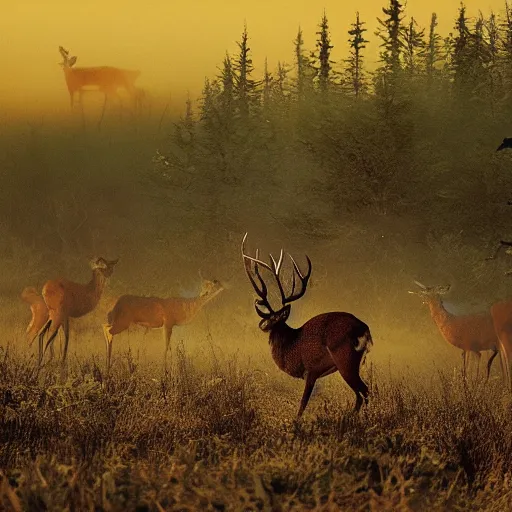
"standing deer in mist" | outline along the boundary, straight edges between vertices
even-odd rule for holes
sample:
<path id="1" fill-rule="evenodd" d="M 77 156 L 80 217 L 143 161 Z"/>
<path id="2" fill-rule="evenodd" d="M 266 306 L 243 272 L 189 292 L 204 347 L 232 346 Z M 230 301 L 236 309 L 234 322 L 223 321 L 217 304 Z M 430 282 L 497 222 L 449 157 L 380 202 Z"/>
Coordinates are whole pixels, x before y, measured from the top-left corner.
<path id="1" fill-rule="evenodd" d="M 291 303 L 301 298 L 305 293 L 312 269 L 311 260 L 306 256 L 308 267 L 306 274 L 302 272 L 291 255 L 289 255 L 293 267 L 291 292 L 287 295 L 284 290 L 280 274 L 285 253 L 282 249 L 278 261 L 271 255 L 269 264 L 259 259 L 258 249 L 254 258 L 245 252 L 246 233 L 242 242 L 242 256 L 246 273 L 258 297 L 255 301 L 255 309 L 261 320 L 258 327 L 264 332 L 268 333 L 272 357 L 279 369 L 291 376 L 305 380 L 305 387 L 298 412 L 298 419 L 302 416 L 317 380 L 338 371 L 356 395 L 355 411 L 359 410 L 363 402 L 367 403 L 369 394 L 368 388 L 359 375 L 361 361 L 373 343 L 372 337 L 368 326 L 352 314 L 343 312 L 331 312 L 318 315 L 312 318 L 299 328 L 292 328 L 287 323 L 291 308 Z M 274 311 L 268 299 L 268 288 L 261 274 L 260 268 L 269 272 L 275 280 L 281 296 L 281 308 Z M 296 289 L 297 277 L 301 285 Z"/>
<path id="2" fill-rule="evenodd" d="M 424 304 L 428 305 L 431 316 L 445 340 L 450 344 L 462 350 L 463 368 L 463 378 L 466 379 L 466 368 L 469 362 L 469 357 L 472 352 L 478 357 L 477 375 L 478 375 L 481 352 L 489 350 L 493 352 L 488 360 L 486 382 L 489 378 L 491 366 L 498 352 L 498 341 L 491 314 L 487 312 L 483 312 L 469 315 L 453 315 L 446 310 L 443 304 L 442 298 L 450 289 L 450 285 L 442 286 L 427 287 L 418 281 L 413 281 L 419 287 L 419 291 L 409 291 L 410 294 L 418 295 Z"/>
<path id="3" fill-rule="evenodd" d="M 115 266 L 119 260 L 107 260 L 101 257 L 93 259 L 90 263 L 92 274 L 91 280 L 86 284 L 76 283 L 63 278 L 47 281 L 43 287 L 42 294 L 45 303 L 48 309 L 48 319 L 37 335 L 39 339 L 39 356 L 38 363 L 40 367 L 47 349 L 53 342 L 61 326 L 64 333 L 64 346 L 61 365 L 65 365 L 69 340 L 69 319 L 82 317 L 94 310 L 99 302 L 107 280 L 112 274 Z M 44 335 L 48 333 L 48 339 L 43 351 Z"/>
<path id="4" fill-rule="evenodd" d="M 70 98 L 70 104 L 73 109 L 74 95 L 78 91 L 81 106 L 83 111 L 82 97 L 86 87 L 94 87 L 104 94 L 104 100 L 102 112 L 99 123 L 100 125 L 103 118 L 108 96 L 117 96 L 118 89 L 124 89 L 135 104 L 137 100 L 137 89 L 134 84 L 141 72 L 137 70 L 126 70 L 110 66 L 88 67 L 74 67 L 77 60 L 76 56 L 69 57 L 69 51 L 59 45 L 59 51 L 63 59 L 60 64 L 63 69 Z"/>
<path id="5" fill-rule="evenodd" d="M 133 324 L 150 329 L 162 328 L 165 349 L 164 354 L 164 366 L 166 363 L 166 359 L 170 344 L 171 335 L 174 327 L 189 324 L 203 307 L 223 290 L 224 286 L 217 280 L 203 280 L 200 293 L 197 297 L 176 297 L 166 298 L 126 295 L 120 296 L 113 308 L 107 315 L 107 323 L 103 327 L 105 337 L 107 357 L 107 371 L 109 370 L 111 362 L 112 345 L 114 336 L 126 330 Z"/>

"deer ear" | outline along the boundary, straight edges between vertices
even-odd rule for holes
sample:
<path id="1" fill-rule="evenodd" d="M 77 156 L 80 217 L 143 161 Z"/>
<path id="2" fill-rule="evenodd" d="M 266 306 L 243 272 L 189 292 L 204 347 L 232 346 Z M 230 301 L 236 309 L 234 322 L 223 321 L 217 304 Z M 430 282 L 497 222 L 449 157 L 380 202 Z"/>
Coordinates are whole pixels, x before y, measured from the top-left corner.
<path id="1" fill-rule="evenodd" d="M 114 260 L 110 260 L 109 259 L 108 264 L 112 266 L 116 265 L 119 261 L 119 258 L 118 258 Z"/>
<path id="2" fill-rule="evenodd" d="M 78 57 L 74 56 L 70 58 L 68 62 L 69 67 L 71 67 L 76 63 L 77 59 L 77 58 Z"/>

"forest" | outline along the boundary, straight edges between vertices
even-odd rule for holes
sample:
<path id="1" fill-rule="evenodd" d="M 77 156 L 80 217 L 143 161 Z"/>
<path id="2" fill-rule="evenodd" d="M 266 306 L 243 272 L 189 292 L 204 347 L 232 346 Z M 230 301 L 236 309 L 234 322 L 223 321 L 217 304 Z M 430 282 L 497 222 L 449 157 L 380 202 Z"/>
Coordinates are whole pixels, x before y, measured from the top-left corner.
<path id="1" fill-rule="evenodd" d="M 512 506 L 512 407 L 496 362 L 488 382 L 480 375 L 463 384 L 460 351 L 444 342 L 425 305 L 410 293 L 416 280 L 429 285 L 452 285 L 445 303 L 457 314 L 488 310 L 494 302 L 510 297 L 512 260 L 504 251 L 491 259 L 502 240 L 512 241 L 512 150 L 496 151 L 504 137 L 512 136 L 512 9 L 506 2 L 499 13 L 468 13 L 463 4 L 453 10 L 453 31 L 440 34 L 435 12 L 428 27 L 420 27 L 402 2 L 390 0 L 377 15 L 380 29 L 371 35 L 357 12 L 352 20 L 333 20 L 320 11 L 316 34 L 295 33 L 289 59 L 273 69 L 253 67 L 249 19 L 237 41 L 238 52 L 219 56 L 218 74 L 206 77 L 200 99 L 188 98 L 179 118 L 171 118 L 164 103 L 137 111 L 109 109 L 100 131 L 92 121 L 84 130 L 76 110 L 66 119 L 8 120 L 0 125 L 0 227 L 2 339 L 0 346 L 0 502 L 6 510 L 394 510 L 505 510 Z M 245 275 L 239 246 L 246 231 L 252 246 L 277 255 L 282 246 L 302 263 L 306 253 L 314 265 L 307 295 L 293 306 L 290 324 L 296 326 L 323 311 L 349 311 L 370 325 L 375 344 L 361 373 L 370 388 L 370 404 L 354 415 L 352 394 L 338 374 L 322 379 L 301 422 L 294 420 L 304 384 L 281 373 L 271 359 L 267 338 L 258 328 L 253 292 Z M 19 296 L 25 286 L 41 286 L 56 275 L 85 283 L 90 273 L 87 262 L 91 257 L 120 258 L 98 309 L 72 323 L 68 378 L 61 383 L 55 362 L 38 371 L 33 347 L 28 347 L 23 334 L 31 314 Z M 158 364 L 164 349 L 160 334 L 136 329 L 115 341 L 112 374 L 106 387 L 105 348 L 101 328 L 111 300 L 125 293 L 160 296 L 195 295 L 199 274 L 226 283 L 225 291 L 207 306 L 195 323 L 173 332 L 171 369 L 161 375 Z M 331 31 L 347 25 L 346 60 L 332 61 Z M 369 70 L 366 46 L 371 39 L 380 42 L 379 66 Z"/>

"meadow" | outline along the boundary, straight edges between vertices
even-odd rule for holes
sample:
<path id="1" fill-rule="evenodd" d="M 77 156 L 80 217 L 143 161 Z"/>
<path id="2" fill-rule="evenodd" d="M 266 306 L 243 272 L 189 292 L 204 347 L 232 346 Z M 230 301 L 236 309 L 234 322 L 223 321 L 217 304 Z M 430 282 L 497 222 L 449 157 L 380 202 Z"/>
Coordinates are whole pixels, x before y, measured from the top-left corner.
<path id="1" fill-rule="evenodd" d="M 473 370 L 467 383 L 463 383 L 460 352 L 445 342 L 419 297 L 409 294 L 415 279 L 429 286 L 452 285 L 444 305 L 456 315 L 488 310 L 493 303 L 511 296 L 510 257 L 503 253 L 490 260 L 500 240 L 510 240 L 511 151 L 495 152 L 511 125 L 512 18 L 468 19 L 461 5 L 456 33 L 442 41 L 434 16 L 429 37 L 417 32 L 414 23 L 394 31 L 403 13 L 399 2 L 392 2 L 380 31 L 384 43 L 378 71 L 370 75 L 361 67 L 365 33 L 358 17 L 351 33 L 351 59 L 340 76 L 331 67 L 327 17 L 321 19 L 317 54 L 307 57 L 300 32 L 295 42 L 295 75 L 283 65 L 254 77 L 245 29 L 239 42 L 240 56 L 226 56 L 217 76 L 205 80 L 202 99 L 177 106 L 158 99 L 137 118 L 126 108 L 109 107 L 99 128 L 100 96 L 87 96 L 85 128 L 78 109 L 69 111 L 65 90 L 59 108 L 41 113 L 1 111 L 0 138 L 0 458 L 0 508 L 7 510 L 175 511 L 216 510 L 504 511 L 512 509 L 512 406 L 495 363 L 488 383 Z M 314 267 L 306 295 L 294 304 L 288 324 L 297 327 L 317 313 L 348 310 L 370 326 L 374 343 L 361 372 L 370 389 L 369 405 L 353 413 L 354 396 L 337 373 L 321 380 L 300 422 L 295 420 L 304 383 L 280 372 L 271 359 L 267 336 L 258 329 L 253 290 L 244 273 L 240 245 L 246 231 L 250 246 L 277 255 L 282 246 L 302 264 L 307 253 Z M 90 277 L 89 260 L 94 257 L 120 259 L 95 311 L 72 322 L 67 374 L 62 379 L 57 360 L 36 368 L 36 348 L 24 336 L 31 312 L 19 296 L 27 285 L 40 289 L 48 279 L 61 276 L 84 284 Z M 193 297 L 199 291 L 201 276 L 224 283 L 226 289 L 205 306 L 193 323 L 172 332 L 170 365 L 164 370 L 162 333 L 135 327 L 114 338 L 112 369 L 107 380 L 102 325 L 115 299 L 123 294 Z"/>
<path id="2" fill-rule="evenodd" d="M 164 205 L 141 175 L 152 170 L 151 151 L 158 147 L 156 121 L 141 135 L 118 127 L 102 134 L 43 127 L 19 131 L 17 160 L 28 177 L 30 157 L 59 175 L 42 203 L 53 201 L 64 209 L 37 213 L 31 200 L 19 204 L 27 216 L 48 217 L 52 222 L 32 226 L 26 217 L 25 230 L 46 230 L 39 240 L 3 237 L 2 307 L 4 324 L 0 361 L 1 503 L 5 510 L 504 510 L 511 504 L 512 409 L 495 364 L 489 384 L 473 375 L 467 387 L 462 384 L 460 353 L 443 341 L 423 304 L 409 293 L 415 278 L 434 283 L 457 280 L 453 302 L 468 309 L 481 307 L 468 297 L 484 301 L 507 292 L 506 258 L 485 262 L 492 245 L 476 248 L 451 232 L 418 248 L 419 228 L 410 218 L 357 215 L 324 223 L 332 236 L 297 236 L 272 222 L 256 224 L 250 196 L 238 230 L 229 233 L 218 256 L 207 245 L 212 233 L 184 228 L 168 190 Z M 308 294 L 294 305 L 290 324 L 296 326 L 313 315 L 328 310 L 351 311 L 370 325 L 375 344 L 361 372 L 371 391 L 370 405 L 353 414 L 353 394 L 337 374 L 321 380 L 301 422 L 295 421 L 303 383 L 278 371 L 271 359 L 267 338 L 257 327 L 252 291 L 243 270 L 239 244 L 246 225 L 255 243 L 276 253 L 285 241 L 299 262 L 307 252 L 314 264 Z M 72 323 L 67 381 L 61 381 L 56 360 L 37 371 L 34 346 L 29 348 L 23 334 L 31 314 L 18 295 L 25 285 L 41 286 L 48 277 L 63 275 L 82 283 L 90 277 L 86 256 L 96 254 L 121 258 L 96 311 Z M 105 351 L 101 327 L 113 297 L 123 293 L 190 296 L 197 292 L 199 268 L 205 277 L 221 279 L 228 287 L 206 307 L 192 325 L 175 329 L 168 372 L 161 370 L 163 343 L 160 332 L 134 328 L 115 338 L 113 365 L 109 382 L 105 381 Z M 79 206 L 92 201 L 83 224 Z M 73 167 L 57 161 L 75 158 Z M 76 186 L 75 202 L 67 202 Z"/>

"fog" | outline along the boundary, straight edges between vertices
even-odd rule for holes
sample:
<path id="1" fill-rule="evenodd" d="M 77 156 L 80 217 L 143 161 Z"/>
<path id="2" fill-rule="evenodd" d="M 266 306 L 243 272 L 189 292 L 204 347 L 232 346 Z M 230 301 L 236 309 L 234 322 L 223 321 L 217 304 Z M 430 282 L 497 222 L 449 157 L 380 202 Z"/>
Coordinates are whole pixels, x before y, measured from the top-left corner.
<path id="1" fill-rule="evenodd" d="M 346 2 L 327 0 L 322 3 L 301 1 L 289 2 L 283 0 L 250 2 L 237 0 L 177 2 L 158 0 L 131 3 L 120 0 L 90 0 L 86 2 L 20 0 L 3 4 L 0 22 L 0 67 L 2 74 L 0 85 L 0 110 L 19 114 L 29 111 L 54 115 L 66 108 L 67 94 L 57 47 L 62 45 L 78 56 L 78 66 L 109 65 L 142 71 L 138 84 L 148 89 L 156 98 L 167 98 L 172 93 L 173 108 L 180 109 L 188 91 L 194 99 L 200 94 L 206 76 L 214 75 L 226 52 L 234 53 L 245 20 L 248 27 L 254 65 L 261 75 L 265 58 L 273 69 L 279 61 L 293 63 L 293 42 L 300 24 L 308 48 L 314 48 L 315 33 L 324 7 L 330 21 L 334 60 L 339 61 L 347 56 L 347 31 L 354 20 L 356 7 Z M 421 26 L 426 27 L 434 10 L 439 15 L 439 31 L 447 36 L 453 29 L 458 2 L 435 0 L 430 2 L 408 1 L 408 15 L 413 15 Z M 373 34 L 377 26 L 376 16 L 382 17 L 383 2 L 376 0 L 366 1 L 357 4 L 362 20 L 366 22 L 368 44 L 367 63 L 370 68 L 376 65 L 379 41 Z M 504 2 L 496 0 L 486 2 L 466 1 L 469 16 L 476 16 L 480 8 L 486 15 L 493 9 L 498 12 L 504 9 Z"/>
<path id="2" fill-rule="evenodd" d="M 503 275 L 510 263 L 504 255 L 488 262 L 499 240 L 511 236 L 508 200 L 512 182 L 510 154 L 494 150 L 512 128 L 512 106 L 507 92 L 512 74 L 503 55 L 490 67 L 469 60 L 471 81 L 460 85 L 448 60 L 429 79 L 422 67 L 406 75 L 392 69 L 392 93 L 371 84 L 377 58 L 376 17 L 382 14 L 380 1 L 360 5 L 361 19 L 367 22 L 369 44 L 364 54 L 369 89 L 358 99 L 332 78 L 325 90 L 313 79 L 311 88 L 298 97 L 292 42 L 301 23 L 307 56 L 313 50 L 322 10 L 312 2 L 233 3 L 191 2 L 178 7 L 170 2 L 146 2 L 144 8 L 120 3 L 11 2 L 0 21 L 2 82 L 0 88 L 4 121 L 0 128 L 0 253 L 3 268 L 0 289 L 5 322 L 5 342 L 24 347 L 23 332 L 31 315 L 18 296 L 26 285 L 41 288 L 48 278 L 62 276 L 84 283 L 90 276 L 88 261 L 91 257 L 121 258 L 105 293 L 105 301 L 92 315 L 72 323 L 71 350 L 103 351 L 101 327 L 110 304 L 122 294 L 169 296 L 194 294 L 200 287 L 199 274 L 226 282 L 226 290 L 207 306 L 194 325 L 177 330 L 175 336 L 193 351 L 208 339 L 224 350 L 268 355 L 266 337 L 258 330 L 253 291 L 244 273 L 239 244 L 248 230 L 248 247 L 278 254 L 282 246 L 303 263 L 305 253 L 313 260 L 313 274 L 306 296 L 294 305 L 290 323 L 296 327 L 315 314 L 331 310 L 351 311 L 370 325 L 375 341 L 373 360 L 396 370 L 412 364 L 418 371 L 442 362 L 457 366 L 461 352 L 445 343 L 420 298 L 408 293 L 416 279 L 428 285 L 452 284 L 447 301 L 456 312 L 488 311 L 492 303 L 509 295 L 510 283 Z M 83 66 L 107 64 L 141 70 L 140 83 L 155 100 L 137 113 L 121 102 L 111 104 L 101 118 L 102 94 L 87 95 L 82 108 L 70 109 L 57 46 L 67 47 Z M 250 97 L 233 96 L 230 104 L 217 81 L 226 50 L 235 56 L 246 19 L 256 82 L 261 81 L 265 55 L 277 84 L 276 61 L 286 59 L 292 69 L 279 87 L 253 84 Z M 325 2 L 338 70 L 347 54 L 347 32 L 355 12 L 341 2 Z M 452 30 L 459 3 L 410 3 L 407 10 L 427 29 L 431 10 L 437 10 L 442 39 Z M 135 343 L 159 358 L 163 349 L 160 333 L 135 331 Z M 209 78 L 211 106 L 193 100 L 190 113 L 184 114 L 187 91 L 196 100 Z M 468 16 L 501 8 L 501 1 L 484 5 L 468 1 Z M 113 350 L 125 349 L 129 336 L 123 334 Z M 490 73 L 499 68 L 501 83 Z"/>

